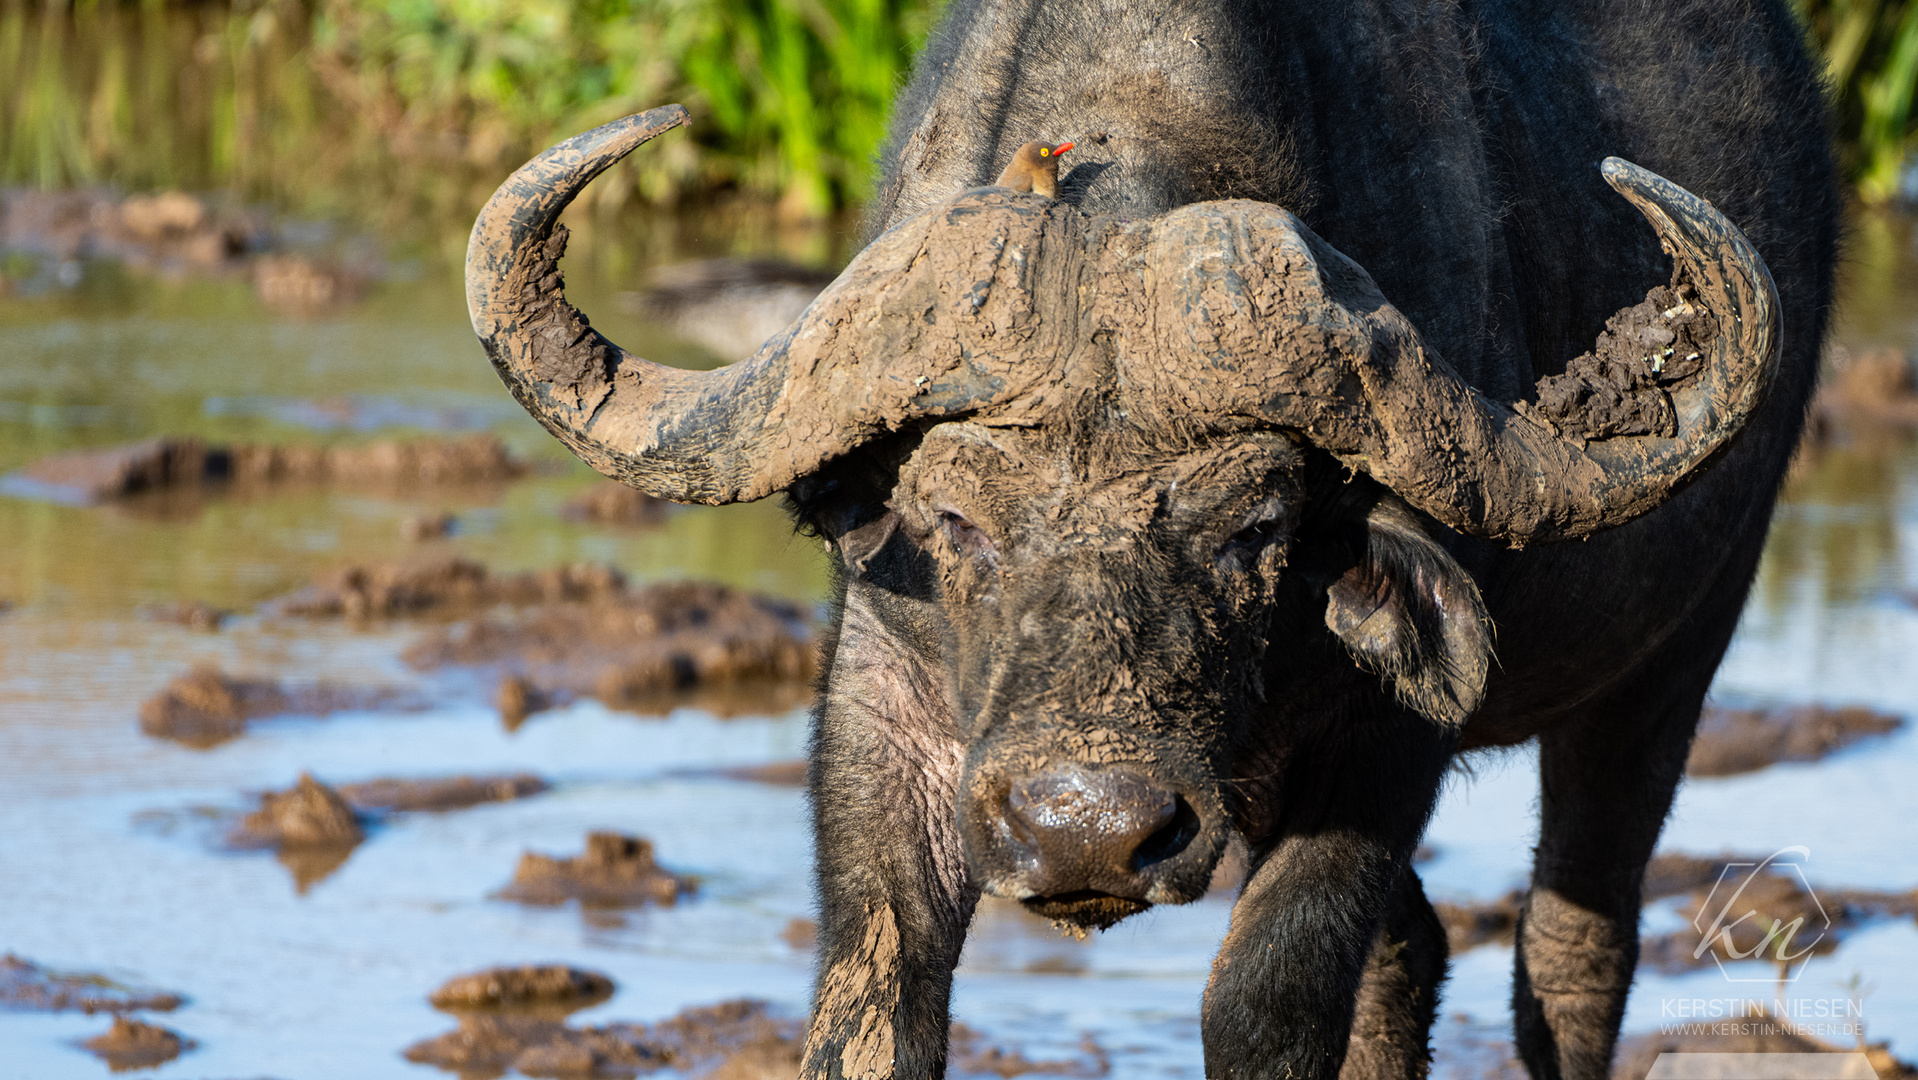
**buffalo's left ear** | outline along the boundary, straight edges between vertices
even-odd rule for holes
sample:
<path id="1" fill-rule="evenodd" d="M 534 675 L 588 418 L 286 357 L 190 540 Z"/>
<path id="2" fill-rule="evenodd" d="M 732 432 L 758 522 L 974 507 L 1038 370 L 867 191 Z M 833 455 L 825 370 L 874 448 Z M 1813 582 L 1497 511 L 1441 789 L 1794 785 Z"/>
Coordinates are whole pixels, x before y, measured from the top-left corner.
<path id="1" fill-rule="evenodd" d="M 1364 546 L 1357 563 L 1329 586 L 1325 622 L 1363 667 L 1390 681 L 1404 703 L 1429 718 L 1450 726 L 1459 726 L 1481 701 L 1492 652 L 1490 623 L 1475 583 L 1446 551 L 1425 534 L 1412 512 L 1395 496 L 1383 493 L 1364 515 Z"/>

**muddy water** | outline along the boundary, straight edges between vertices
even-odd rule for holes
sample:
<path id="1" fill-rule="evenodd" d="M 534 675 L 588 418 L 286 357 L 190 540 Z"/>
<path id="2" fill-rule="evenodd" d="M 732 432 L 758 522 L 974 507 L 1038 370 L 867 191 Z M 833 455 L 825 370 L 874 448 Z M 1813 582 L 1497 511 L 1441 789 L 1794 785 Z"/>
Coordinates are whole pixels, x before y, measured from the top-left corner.
<path id="1" fill-rule="evenodd" d="M 327 488 L 78 508 L 0 497 L 0 705 L 0 946 L 48 966 L 186 994 L 188 1005 L 156 1019 L 199 1044 L 156 1076 L 429 1077 L 398 1051 L 453 1025 L 424 1000 L 447 977 L 493 965 L 559 961 L 611 974 L 620 991 L 580 1021 L 655 1020 L 685 1007 L 748 994 L 803 1011 L 810 959 L 781 936 L 811 905 L 804 801 L 797 789 L 718 777 L 716 769 L 788 761 L 803 753 L 804 718 L 788 713 L 721 720 L 692 709 L 644 720 L 585 702 L 503 729 L 485 684 L 412 672 L 398 660 L 408 627 L 295 624 L 250 613 L 324 568 L 433 550 L 468 555 L 504 570 L 606 560 L 638 581 L 706 577 L 811 603 L 824 589 L 823 562 L 773 506 L 683 510 L 652 530 L 621 530 L 561 520 L 559 505 L 592 480 L 507 400 L 470 339 L 456 280 L 431 259 L 391 277 L 355 307 L 299 320 L 269 314 L 240 280 L 165 282 L 90 267 L 77 288 L 0 300 L 0 473 L 52 451 L 168 433 L 227 440 L 319 443 L 404 433 L 492 430 L 541 468 L 533 478 L 500 487 L 412 494 Z M 1898 441 L 1828 454 L 1790 488 L 1750 607 L 1714 694 L 1726 703 L 1853 702 L 1918 717 L 1918 552 L 1918 449 Z M 1064 939 L 1010 907 L 984 906 L 955 994 L 958 1018 L 1036 1059 L 1077 1060 L 1082 1032 L 1094 1033 L 1119 1076 L 1200 1076 L 1197 1003 L 1229 903 L 1217 896 L 1186 908 L 1154 911 L 1083 944 Z M 1666 846 L 1701 853 L 1807 846 L 1813 885 L 1912 889 L 1918 873 L 1918 733 L 1908 731 L 1821 761 L 1686 786 Z M 216 820 L 305 771 L 337 784 L 381 776 L 538 772 L 554 789 L 532 799 L 385 819 L 341 867 L 303 891 L 272 854 L 222 851 Z M 214 750 L 195 751 L 138 734 L 137 704 L 197 661 L 212 658 L 232 674 L 401 687 L 427 708 L 267 720 Z M 1454 780 L 1431 836 L 1437 856 L 1421 868 L 1435 897 L 1487 900 L 1523 882 L 1536 782 L 1523 751 L 1481 761 Z M 588 831 L 607 827 L 651 837 L 662 865 L 701 877 L 698 895 L 673 907 L 616 914 L 530 908 L 493 900 L 523 850 L 573 855 Z M 1788 991 L 1805 997 L 1862 996 L 1870 1035 L 1918 1057 L 1918 927 L 1887 920 L 1816 959 Z M 1918 348 L 1918 254 L 1908 222 L 1865 221 L 1857 231 L 1846 340 Z M 1441 1071 L 1465 1076 L 1506 1028 L 1510 950 L 1490 945 L 1457 958 L 1443 1009 Z M 75 1042 L 106 1030 L 101 1016 L 0 1012 L 0 1078 L 105 1075 Z M 569 266 L 584 306 L 620 341 L 669 362 L 711 363 L 694 347 L 621 315 L 611 296 L 637 272 L 613 235 Z M 1764 968 L 1752 973 L 1645 976 L 1634 996 L 1627 1026 L 1652 1031 L 1679 1000 L 1771 995 Z M 217 635 L 138 618 L 140 607 L 181 598 L 241 612 Z M 458 518 L 452 537 L 421 543 L 401 538 L 404 518 L 444 510 Z M 1648 933 L 1680 919 L 1674 910 L 1652 909 Z"/>

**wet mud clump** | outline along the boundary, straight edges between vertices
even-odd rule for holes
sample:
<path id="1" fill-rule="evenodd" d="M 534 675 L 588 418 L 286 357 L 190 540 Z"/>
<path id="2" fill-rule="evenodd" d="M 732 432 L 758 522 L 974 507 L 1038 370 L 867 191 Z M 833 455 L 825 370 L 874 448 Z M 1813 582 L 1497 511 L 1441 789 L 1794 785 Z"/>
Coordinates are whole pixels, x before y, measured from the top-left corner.
<path id="1" fill-rule="evenodd" d="M 102 190 L 43 191 L 28 189 L 0 191 L 0 249 L 36 254 L 64 262 L 86 259 L 113 259 L 134 270 L 174 276 L 225 272 L 236 268 L 245 257 L 264 248 L 270 240 L 262 221 L 254 215 L 221 208 L 181 191 L 169 191 L 118 198 Z"/>
<path id="2" fill-rule="evenodd" d="M 501 605 L 576 603 L 625 595 L 627 585 L 619 571 L 604 565 L 577 564 L 533 572 L 494 574 L 483 564 L 469 559 L 450 557 L 422 561 L 350 566 L 324 574 L 308 586 L 271 604 L 269 609 L 280 615 L 315 618 L 385 619 L 432 614 L 453 614 Z"/>
<path id="3" fill-rule="evenodd" d="M 239 736 L 250 719 L 285 711 L 289 700 L 275 683 L 230 678 L 211 665 L 201 665 L 172 681 L 156 695 L 143 703 L 139 711 L 141 730 L 148 735 L 205 747 Z"/>
<path id="4" fill-rule="evenodd" d="M 81 1046 L 105 1061 L 114 1072 L 155 1067 L 176 1058 L 196 1045 L 172 1030 L 123 1016 L 115 1018 L 108 1032 L 83 1042 Z"/>
<path id="5" fill-rule="evenodd" d="M 1640 304 L 1619 311 L 1609 319 L 1592 352 L 1571 360 L 1563 374 L 1538 380 L 1536 409 L 1564 435 L 1590 440 L 1629 435 L 1674 435 L 1677 417 L 1665 389 L 1693 377 L 1703 369 L 1705 356 L 1717 334 L 1716 319 L 1700 305 L 1691 285 L 1681 284 L 1675 288 L 1655 287 Z"/>
<path id="6" fill-rule="evenodd" d="M 577 1029 L 554 1020 L 504 1013 L 462 1012 L 459 1029 L 409 1046 L 403 1053 L 408 1060 L 463 1072 L 514 1070 L 531 1077 L 629 1077 L 666 1068 L 685 1071 L 704 1080 L 750 1080 L 797 1077 L 802 1034 L 800 1020 L 775 1016 L 763 1001 L 742 1000 L 689 1009 L 656 1024 L 619 1023 Z"/>
<path id="7" fill-rule="evenodd" d="M 790 919 L 779 935 L 781 940 L 794 950 L 801 952 L 809 952 L 817 947 L 819 927 L 816 921 L 808 918 L 797 917 Z"/>
<path id="8" fill-rule="evenodd" d="M 646 291 L 621 295 L 622 303 L 629 311 L 666 324 L 678 335 L 698 343 L 719 356 L 731 359 L 750 355 L 793 322 L 837 275 L 771 260 L 721 259 L 690 262 L 656 269 Z"/>
<path id="9" fill-rule="evenodd" d="M 15 954 L 0 955 L 0 1008 L 40 1011 L 59 1011 L 76 1010 L 89 1014 L 99 1012 L 120 1013 L 138 1010 L 171 1011 L 184 1003 L 184 998 L 174 993 L 136 990 L 99 975 L 52 972 Z"/>
<path id="10" fill-rule="evenodd" d="M 1031 1060 L 1019 1049 L 989 1043 L 983 1034 L 960 1023 L 953 1023 L 950 1033 L 949 1051 L 953 1070 L 960 1073 L 981 1075 L 988 1074 L 1009 1078 L 1025 1075 L 1044 1075 L 1090 1079 L 1107 1076 L 1111 1070 L 1108 1053 L 1090 1034 L 1084 1035 L 1079 1047 L 1082 1057 L 1075 1059 Z"/>
<path id="11" fill-rule="evenodd" d="M 322 447 L 255 444 L 209 445 L 192 437 L 165 436 L 113 447 L 65 452 L 43 458 L 4 478 L 4 488 L 11 493 L 71 503 L 97 503 L 160 493 L 219 488 L 245 490 L 288 484 L 346 484 L 395 489 L 502 482 L 523 476 L 527 470 L 495 436 L 484 434 L 455 439 L 403 441 L 381 440 L 359 445 Z"/>
<path id="12" fill-rule="evenodd" d="M 453 978 L 429 995 L 430 1004 L 444 1010 L 526 1010 L 557 1005 L 561 1015 L 602 1002 L 611 997 L 615 989 L 613 981 L 603 974 L 559 965 L 529 965 L 515 968 L 495 968 Z"/>
<path id="13" fill-rule="evenodd" d="M 1488 944 L 1510 944 L 1514 941 L 1518 919 L 1524 900 L 1524 891 L 1514 890 L 1493 901 L 1480 903 L 1433 902 L 1433 907 L 1446 931 L 1449 947 L 1454 955 Z"/>
<path id="14" fill-rule="evenodd" d="M 423 811 L 449 811 L 494 802 L 511 801 L 545 792 L 549 787 L 546 781 L 532 774 L 512 774 L 416 779 L 384 778 L 339 786 L 337 792 L 356 812 L 364 814 Z"/>
<path id="15" fill-rule="evenodd" d="M 368 275 L 344 266 L 299 254 L 281 254 L 258 257 L 252 264 L 251 277 L 256 295 L 266 306 L 288 314 L 305 315 L 317 314 L 358 300 L 369 283 Z"/>
<path id="16" fill-rule="evenodd" d="M 697 889 L 697 879 L 674 874 L 657 864 L 650 841 L 613 832 L 594 832 L 587 835 L 584 853 L 567 859 L 527 851 L 521 857 L 511 882 L 497 894 L 498 898 L 539 905 L 555 905 L 577 900 L 585 907 L 629 907 L 650 904 L 670 906 Z"/>
<path id="17" fill-rule="evenodd" d="M 1755 771 L 1779 762 L 1813 762 L 1864 739 L 1893 733 L 1905 726 L 1902 718 L 1856 707 L 1830 709 L 1818 706 L 1802 705 L 1766 710 L 1745 710 L 1708 707 L 1702 715 L 1687 763 L 1687 774 L 1698 777 L 1730 776 Z"/>
<path id="18" fill-rule="evenodd" d="M 1812 416 L 1833 424 L 1865 423 L 1904 428 L 1918 428 L 1918 377 L 1908 356 L 1898 349 L 1870 348 L 1853 351 L 1834 345 L 1827 362 L 1828 374 L 1821 384 L 1812 404 Z"/>
<path id="19" fill-rule="evenodd" d="M 359 818 L 339 793 L 304 773 L 294 787 L 286 791 L 262 793 L 258 809 L 244 816 L 227 834 L 226 845 L 240 849 L 272 849 L 295 880 L 296 891 L 302 894 L 342 866 L 365 836 Z"/>
<path id="20" fill-rule="evenodd" d="M 586 602 L 548 603 L 515 615 L 494 615 L 427 633 L 403 654 L 415 669 L 430 670 L 455 665 L 497 668 L 519 681 L 501 685 L 500 704 L 509 724 L 542 706 L 590 695 L 616 708 L 663 712 L 689 700 L 722 715 L 796 707 L 807 699 L 814 661 L 809 622 L 797 606 L 707 583 L 669 583 L 633 590 L 608 590 Z"/>
<path id="21" fill-rule="evenodd" d="M 673 504 L 616 481 L 602 480 L 567 501 L 562 508 L 562 516 L 569 520 L 614 525 L 648 527 L 665 523 Z"/>
<path id="22" fill-rule="evenodd" d="M 516 731 L 525 720 L 535 713 L 550 708 L 555 704 L 550 695 L 541 690 L 528 679 L 519 675 L 508 675 L 500 680 L 495 693 L 495 706 L 500 715 L 502 722 L 508 731 Z"/>
<path id="23" fill-rule="evenodd" d="M 149 621 L 169 623 L 205 632 L 217 632 L 231 613 L 200 601 L 178 600 L 167 603 L 142 607 L 137 613 L 140 617 Z"/>
<path id="24" fill-rule="evenodd" d="M 261 795 L 258 809 L 246 815 L 228 835 L 228 843 L 235 847 L 252 848 L 299 846 L 353 846 L 364 840 L 364 832 L 353 809 L 339 793 L 316 780 L 311 774 L 303 773 L 294 787 L 282 792 L 266 792 Z"/>
<path id="25" fill-rule="evenodd" d="M 810 763 L 804 759 L 757 765 L 724 768 L 717 770 L 716 775 L 728 779 L 786 787 L 800 787 L 806 784 Z"/>
<path id="26" fill-rule="evenodd" d="M 319 714 L 372 707 L 392 702 L 394 695 L 387 691 L 322 684 L 288 688 L 272 681 L 232 678 L 211 665 L 203 664 L 174 679 L 139 707 L 140 729 L 147 735 L 172 740 L 197 748 L 208 748 L 241 735 L 250 720 L 291 713 Z"/>
<path id="27" fill-rule="evenodd" d="M 449 512 L 434 513 L 410 516 L 401 521 L 400 531 L 403 538 L 413 542 L 421 542 L 444 538 L 453 534 L 457 525 L 457 518 Z"/>

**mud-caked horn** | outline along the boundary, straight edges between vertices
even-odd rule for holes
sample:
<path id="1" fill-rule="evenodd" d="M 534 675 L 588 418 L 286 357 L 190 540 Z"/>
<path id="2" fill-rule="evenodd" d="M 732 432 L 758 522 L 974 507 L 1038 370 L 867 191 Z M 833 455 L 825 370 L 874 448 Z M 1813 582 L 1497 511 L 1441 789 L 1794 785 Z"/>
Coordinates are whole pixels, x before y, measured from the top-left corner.
<path id="1" fill-rule="evenodd" d="M 1186 355 L 1178 362 L 1136 367 L 1133 378 L 1160 383 L 1156 394 L 1195 414 L 1225 414 L 1291 428 L 1458 532 L 1520 544 L 1580 538 L 1638 517 L 1669 499 L 1737 434 L 1761 401 L 1779 362 L 1779 303 L 1769 271 L 1744 235 L 1705 200 L 1636 165 L 1612 157 L 1602 165 L 1603 177 L 1648 219 L 1675 261 L 1674 283 L 1638 328 L 1641 338 L 1611 341 L 1579 370 L 1541 383 L 1540 404 L 1495 402 L 1468 385 L 1382 296 L 1369 276 L 1288 212 L 1262 203 L 1220 202 L 1183 208 L 1155 221 L 1143 257 L 1150 279 L 1173 287 L 1153 289 L 1158 349 Z M 1595 429 L 1580 412 L 1590 400 L 1573 385 L 1581 380 L 1603 382 L 1598 395 L 1632 412 L 1622 430 Z"/>
<path id="2" fill-rule="evenodd" d="M 600 334 L 566 299 L 557 263 L 568 241 L 558 215 L 588 182 L 634 149 L 688 120 L 685 110 L 674 104 L 616 121 L 552 147 L 513 173 L 486 204 L 471 233 L 465 271 L 471 322 L 502 380 L 530 413 L 596 470 L 665 499 L 713 504 L 755 499 L 777 492 L 836 456 L 917 419 L 961 414 L 1056 384 L 1056 360 L 1069 350 L 1047 346 L 1059 326 L 1036 317 L 1037 298 L 1065 288 L 1046 279 L 1041 249 L 1078 244 L 1079 220 L 1044 198 L 1003 193 L 981 193 L 963 206 L 920 215 L 870 244 L 796 321 L 749 359 L 711 372 L 674 369 L 634 356 Z M 979 229 L 980 211 L 990 211 L 992 228 Z"/>

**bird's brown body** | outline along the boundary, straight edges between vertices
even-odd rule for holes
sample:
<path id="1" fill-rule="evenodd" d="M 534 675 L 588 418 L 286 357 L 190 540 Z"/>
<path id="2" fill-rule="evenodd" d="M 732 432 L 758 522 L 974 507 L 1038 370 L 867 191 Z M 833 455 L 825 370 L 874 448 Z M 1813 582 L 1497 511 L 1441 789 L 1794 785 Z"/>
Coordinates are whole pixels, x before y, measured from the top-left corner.
<path id="1" fill-rule="evenodd" d="M 1056 199 L 1058 192 L 1058 158 L 1075 144 L 1070 142 L 1055 144 L 1031 141 L 1021 147 L 996 182 L 996 186 L 1032 192 Z"/>

